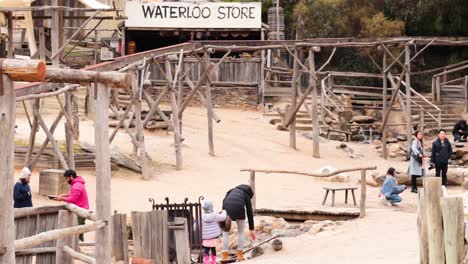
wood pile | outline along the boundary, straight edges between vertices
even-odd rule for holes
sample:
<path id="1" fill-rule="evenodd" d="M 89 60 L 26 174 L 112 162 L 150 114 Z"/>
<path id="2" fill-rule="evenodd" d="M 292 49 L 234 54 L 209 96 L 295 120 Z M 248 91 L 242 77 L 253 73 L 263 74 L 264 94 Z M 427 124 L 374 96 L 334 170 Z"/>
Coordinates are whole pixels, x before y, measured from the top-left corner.
<path id="1" fill-rule="evenodd" d="M 128 107 L 131 101 L 132 97 L 125 91 L 120 89 L 117 95 L 113 96 L 111 102 L 114 107 L 113 111 L 109 115 L 109 127 L 117 127 L 121 118 L 124 114 Z M 159 113 L 155 113 L 151 118 L 149 122 L 146 124 L 145 128 L 149 130 L 160 129 L 168 129 L 170 126 L 166 121 L 171 119 L 172 111 L 168 110 L 160 110 L 167 118 L 166 120 Z M 124 122 L 124 125 L 130 128 L 136 127 L 136 115 L 133 110 L 129 110 L 131 111 L 127 114 L 127 118 Z M 143 109 L 142 107 L 141 116 L 142 120 L 145 120 L 150 111 L 149 112 L 149 108 Z"/>
<path id="2" fill-rule="evenodd" d="M 453 153 L 450 159 L 450 164 L 453 165 L 468 166 L 468 146 L 464 146 L 467 145 L 468 145 L 467 143 L 463 144 L 457 145 L 461 147 L 456 147 L 456 145 L 452 145 L 453 149 Z"/>
<path id="3" fill-rule="evenodd" d="M 77 169 L 86 169 L 95 168 L 95 146 L 85 143 L 81 143 L 80 146 L 75 147 L 75 165 Z M 111 166 L 112 170 L 117 170 L 120 168 L 125 168 L 138 173 L 141 173 L 141 167 L 136 160 L 121 152 L 114 146 L 111 150 Z M 47 147 L 44 151 L 36 166 L 43 168 L 59 168 L 59 162 L 53 151 L 52 147 Z M 26 146 L 15 146 L 15 164 L 23 167 L 28 147 Z M 39 152 L 40 147 L 34 147 L 33 152 L 33 156 Z M 66 160 L 69 155 L 65 155 L 66 149 L 61 147 L 61 150 L 64 156 Z"/>

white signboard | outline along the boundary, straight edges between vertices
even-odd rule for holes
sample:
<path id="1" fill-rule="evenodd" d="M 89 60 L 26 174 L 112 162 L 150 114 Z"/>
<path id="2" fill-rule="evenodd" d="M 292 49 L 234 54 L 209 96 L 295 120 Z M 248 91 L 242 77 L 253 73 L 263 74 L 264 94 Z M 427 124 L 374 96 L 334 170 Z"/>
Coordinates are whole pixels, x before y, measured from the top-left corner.
<path id="1" fill-rule="evenodd" d="M 261 28 L 261 2 L 242 3 L 232 2 L 159 2 L 144 3 L 136 1 L 127 1 L 125 9 L 125 13 L 128 18 L 125 23 L 126 27 L 137 28 L 221 28 L 226 29 L 243 28 L 248 29 Z"/>
<path id="2" fill-rule="evenodd" d="M 101 61 L 112 60 L 114 56 L 113 57 L 113 52 L 106 47 L 101 47 L 100 53 L 100 57 Z"/>

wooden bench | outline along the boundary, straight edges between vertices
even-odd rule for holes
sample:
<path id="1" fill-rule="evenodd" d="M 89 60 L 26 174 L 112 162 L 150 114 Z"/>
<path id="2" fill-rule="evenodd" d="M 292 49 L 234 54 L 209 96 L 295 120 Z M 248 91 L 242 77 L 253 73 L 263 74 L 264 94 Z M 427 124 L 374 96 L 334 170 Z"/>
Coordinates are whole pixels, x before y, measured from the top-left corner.
<path id="1" fill-rule="evenodd" d="M 326 191 L 324 199 L 322 205 L 325 205 L 329 192 L 330 191 L 332 191 L 332 207 L 334 207 L 335 201 L 335 192 L 338 191 L 345 191 L 345 204 L 347 204 L 348 200 L 348 191 L 352 191 L 351 192 L 353 199 L 354 204 L 356 207 L 356 200 L 354 190 L 358 189 L 355 187 L 324 187 L 325 192 Z"/>
<path id="2" fill-rule="evenodd" d="M 345 137 L 345 141 L 349 142 L 350 140 L 351 142 L 351 137 L 352 133 L 351 132 L 335 129 L 328 129 L 327 134 L 327 139 L 331 138 L 330 137 L 330 132 L 334 132 L 336 133 L 343 134 Z"/>

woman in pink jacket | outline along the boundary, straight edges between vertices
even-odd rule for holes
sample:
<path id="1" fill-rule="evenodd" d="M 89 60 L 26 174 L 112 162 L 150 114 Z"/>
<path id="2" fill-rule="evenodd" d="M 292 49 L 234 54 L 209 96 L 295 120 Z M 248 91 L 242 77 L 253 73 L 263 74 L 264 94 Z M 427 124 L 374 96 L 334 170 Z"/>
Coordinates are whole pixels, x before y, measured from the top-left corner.
<path id="1" fill-rule="evenodd" d="M 75 205 L 84 209 L 89 209 L 89 206 L 87 192 L 85 187 L 85 183 L 84 179 L 80 176 L 78 176 L 74 170 L 66 170 L 64 174 L 65 180 L 71 185 L 70 194 L 63 194 L 59 195 L 56 199 L 58 201 L 64 201 Z M 79 217 L 78 215 L 78 225 L 85 225 L 85 218 Z M 78 238 L 82 241 L 84 241 L 84 237 L 81 233 Z"/>

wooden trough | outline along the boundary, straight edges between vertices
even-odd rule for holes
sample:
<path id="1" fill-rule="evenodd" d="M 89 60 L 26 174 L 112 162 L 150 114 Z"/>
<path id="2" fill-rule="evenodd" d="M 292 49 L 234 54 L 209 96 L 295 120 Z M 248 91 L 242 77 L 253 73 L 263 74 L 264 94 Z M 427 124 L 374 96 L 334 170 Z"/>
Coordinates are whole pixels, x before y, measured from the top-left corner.
<path id="1" fill-rule="evenodd" d="M 263 209 L 256 209 L 255 211 L 256 215 L 265 216 L 272 216 L 278 218 L 283 218 L 288 221 L 301 221 L 314 220 L 318 221 L 329 220 L 338 221 L 349 220 L 357 218 L 361 215 L 358 208 L 354 209 L 342 208 L 334 208 L 329 210 L 325 209 L 307 211 L 291 210 L 285 210 Z"/>

